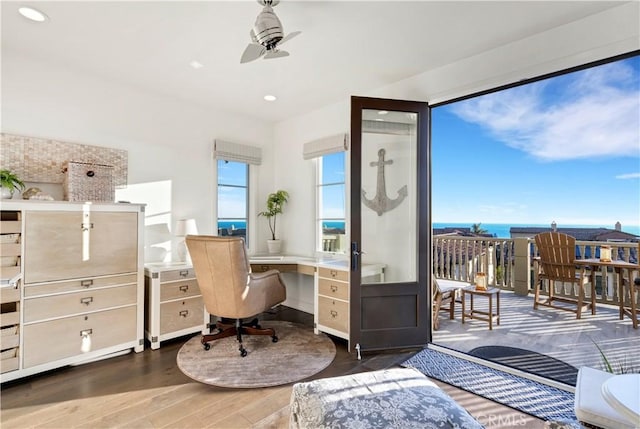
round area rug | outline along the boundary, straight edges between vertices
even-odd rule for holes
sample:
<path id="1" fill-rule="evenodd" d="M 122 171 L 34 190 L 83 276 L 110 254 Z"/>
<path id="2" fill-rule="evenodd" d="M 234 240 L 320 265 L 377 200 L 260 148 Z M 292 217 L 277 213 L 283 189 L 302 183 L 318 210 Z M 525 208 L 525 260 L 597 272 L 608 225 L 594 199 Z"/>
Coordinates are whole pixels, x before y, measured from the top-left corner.
<path id="1" fill-rule="evenodd" d="M 204 350 L 199 335 L 192 338 L 183 345 L 177 355 L 177 363 L 180 370 L 189 377 L 199 382 L 217 386 L 235 388 L 250 388 L 267 387 L 286 384 L 301 380 L 320 372 L 333 361 L 336 351 L 333 341 L 325 334 L 314 335 L 313 329 L 295 323 L 282 321 L 261 321 L 260 326 L 274 328 L 279 342 L 273 343 L 270 336 L 254 335 L 243 335 L 243 344 L 248 353 L 246 357 L 241 357 L 235 336 L 212 341 L 210 350 Z"/>

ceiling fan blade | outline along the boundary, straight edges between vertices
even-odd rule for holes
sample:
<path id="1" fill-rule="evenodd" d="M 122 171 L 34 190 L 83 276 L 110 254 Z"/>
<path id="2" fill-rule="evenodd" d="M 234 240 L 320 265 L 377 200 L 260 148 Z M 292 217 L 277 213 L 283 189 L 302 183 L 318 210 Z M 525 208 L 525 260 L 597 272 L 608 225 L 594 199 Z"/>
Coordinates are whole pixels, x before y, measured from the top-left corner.
<path id="1" fill-rule="evenodd" d="M 289 56 L 289 54 L 287 51 L 279 50 L 269 50 L 264 57 L 264 59 L 268 59 L 284 57 Z"/>
<path id="2" fill-rule="evenodd" d="M 302 32 L 300 31 L 295 31 L 288 34 L 280 40 L 277 44 L 278 47 L 287 41 L 300 34 Z"/>
<path id="3" fill-rule="evenodd" d="M 249 62 L 257 59 L 266 53 L 266 49 L 262 45 L 250 43 L 246 48 L 241 58 L 241 63 Z"/>

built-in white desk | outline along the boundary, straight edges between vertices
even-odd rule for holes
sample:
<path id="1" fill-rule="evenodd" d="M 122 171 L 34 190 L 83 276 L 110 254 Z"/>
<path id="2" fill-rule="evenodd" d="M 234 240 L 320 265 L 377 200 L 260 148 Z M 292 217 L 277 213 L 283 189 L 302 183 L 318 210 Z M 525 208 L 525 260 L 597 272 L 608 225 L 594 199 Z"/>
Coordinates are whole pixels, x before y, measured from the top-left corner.
<path id="1" fill-rule="evenodd" d="M 298 284 L 292 288 L 290 278 L 285 280 L 288 297 L 284 304 L 302 311 L 314 314 L 314 328 L 316 333 L 325 332 L 345 339 L 349 339 L 349 301 L 350 297 L 349 278 L 349 261 L 345 259 L 327 258 L 317 258 L 297 256 L 254 255 L 249 257 L 251 267 L 253 272 L 263 272 L 274 268 L 287 276 L 294 274 L 303 275 L 294 281 Z M 361 265 L 361 274 L 362 278 L 371 277 L 378 277 L 378 281 L 384 281 L 385 264 L 371 263 Z M 304 291 L 306 278 L 313 282 L 304 298 Z"/>

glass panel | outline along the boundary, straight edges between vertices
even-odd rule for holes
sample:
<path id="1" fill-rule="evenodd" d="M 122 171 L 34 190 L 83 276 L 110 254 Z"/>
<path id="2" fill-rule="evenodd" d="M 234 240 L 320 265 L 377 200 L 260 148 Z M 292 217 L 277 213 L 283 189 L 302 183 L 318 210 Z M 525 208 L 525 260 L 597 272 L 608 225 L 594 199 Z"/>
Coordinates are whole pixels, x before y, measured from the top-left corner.
<path id="1" fill-rule="evenodd" d="M 322 171 L 321 184 L 340 183 L 345 183 L 345 152 L 339 152 L 333 154 L 322 156 Z"/>
<path id="2" fill-rule="evenodd" d="M 345 184 L 338 184 L 336 185 L 329 185 L 320 187 L 320 194 L 321 192 L 320 200 L 321 204 L 320 211 L 320 217 L 324 219 L 334 219 L 338 218 L 343 221 L 345 217 Z"/>
<path id="3" fill-rule="evenodd" d="M 416 113 L 402 112 L 363 110 L 362 122 L 362 154 L 361 177 L 362 181 L 361 242 L 363 268 L 369 262 L 386 264 L 384 281 L 396 283 L 401 282 L 415 282 L 417 278 L 417 192 L 417 150 Z M 362 284 L 381 282 L 378 277 L 368 279 L 363 276 Z"/>
<path id="4" fill-rule="evenodd" d="M 247 187 L 247 176 L 248 164 L 244 163 L 222 160 L 218 160 L 218 184 L 233 185 L 242 186 Z"/>
<path id="5" fill-rule="evenodd" d="M 246 236 L 248 204 L 248 164 L 237 162 L 218 160 L 218 236 L 240 236 L 244 237 L 246 242 Z"/>

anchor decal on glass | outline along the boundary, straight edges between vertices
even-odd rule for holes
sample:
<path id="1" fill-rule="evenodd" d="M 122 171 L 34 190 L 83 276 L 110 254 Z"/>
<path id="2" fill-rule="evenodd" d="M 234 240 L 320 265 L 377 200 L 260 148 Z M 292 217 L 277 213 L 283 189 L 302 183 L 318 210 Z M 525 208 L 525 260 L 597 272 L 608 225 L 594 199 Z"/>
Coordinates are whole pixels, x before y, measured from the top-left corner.
<path id="1" fill-rule="evenodd" d="M 389 198 L 386 193 L 385 175 L 384 173 L 385 165 L 389 165 L 393 164 L 393 160 L 384 161 L 385 153 L 386 153 L 385 149 L 380 149 L 378 152 L 378 161 L 369 163 L 371 167 L 377 167 L 377 187 L 375 196 L 371 199 L 366 198 L 366 191 L 362 188 L 361 195 L 363 204 L 374 211 L 380 216 L 384 213 L 393 209 L 400 205 L 402 201 L 408 196 L 407 185 L 405 185 L 398 190 L 398 196 L 394 199 Z"/>

